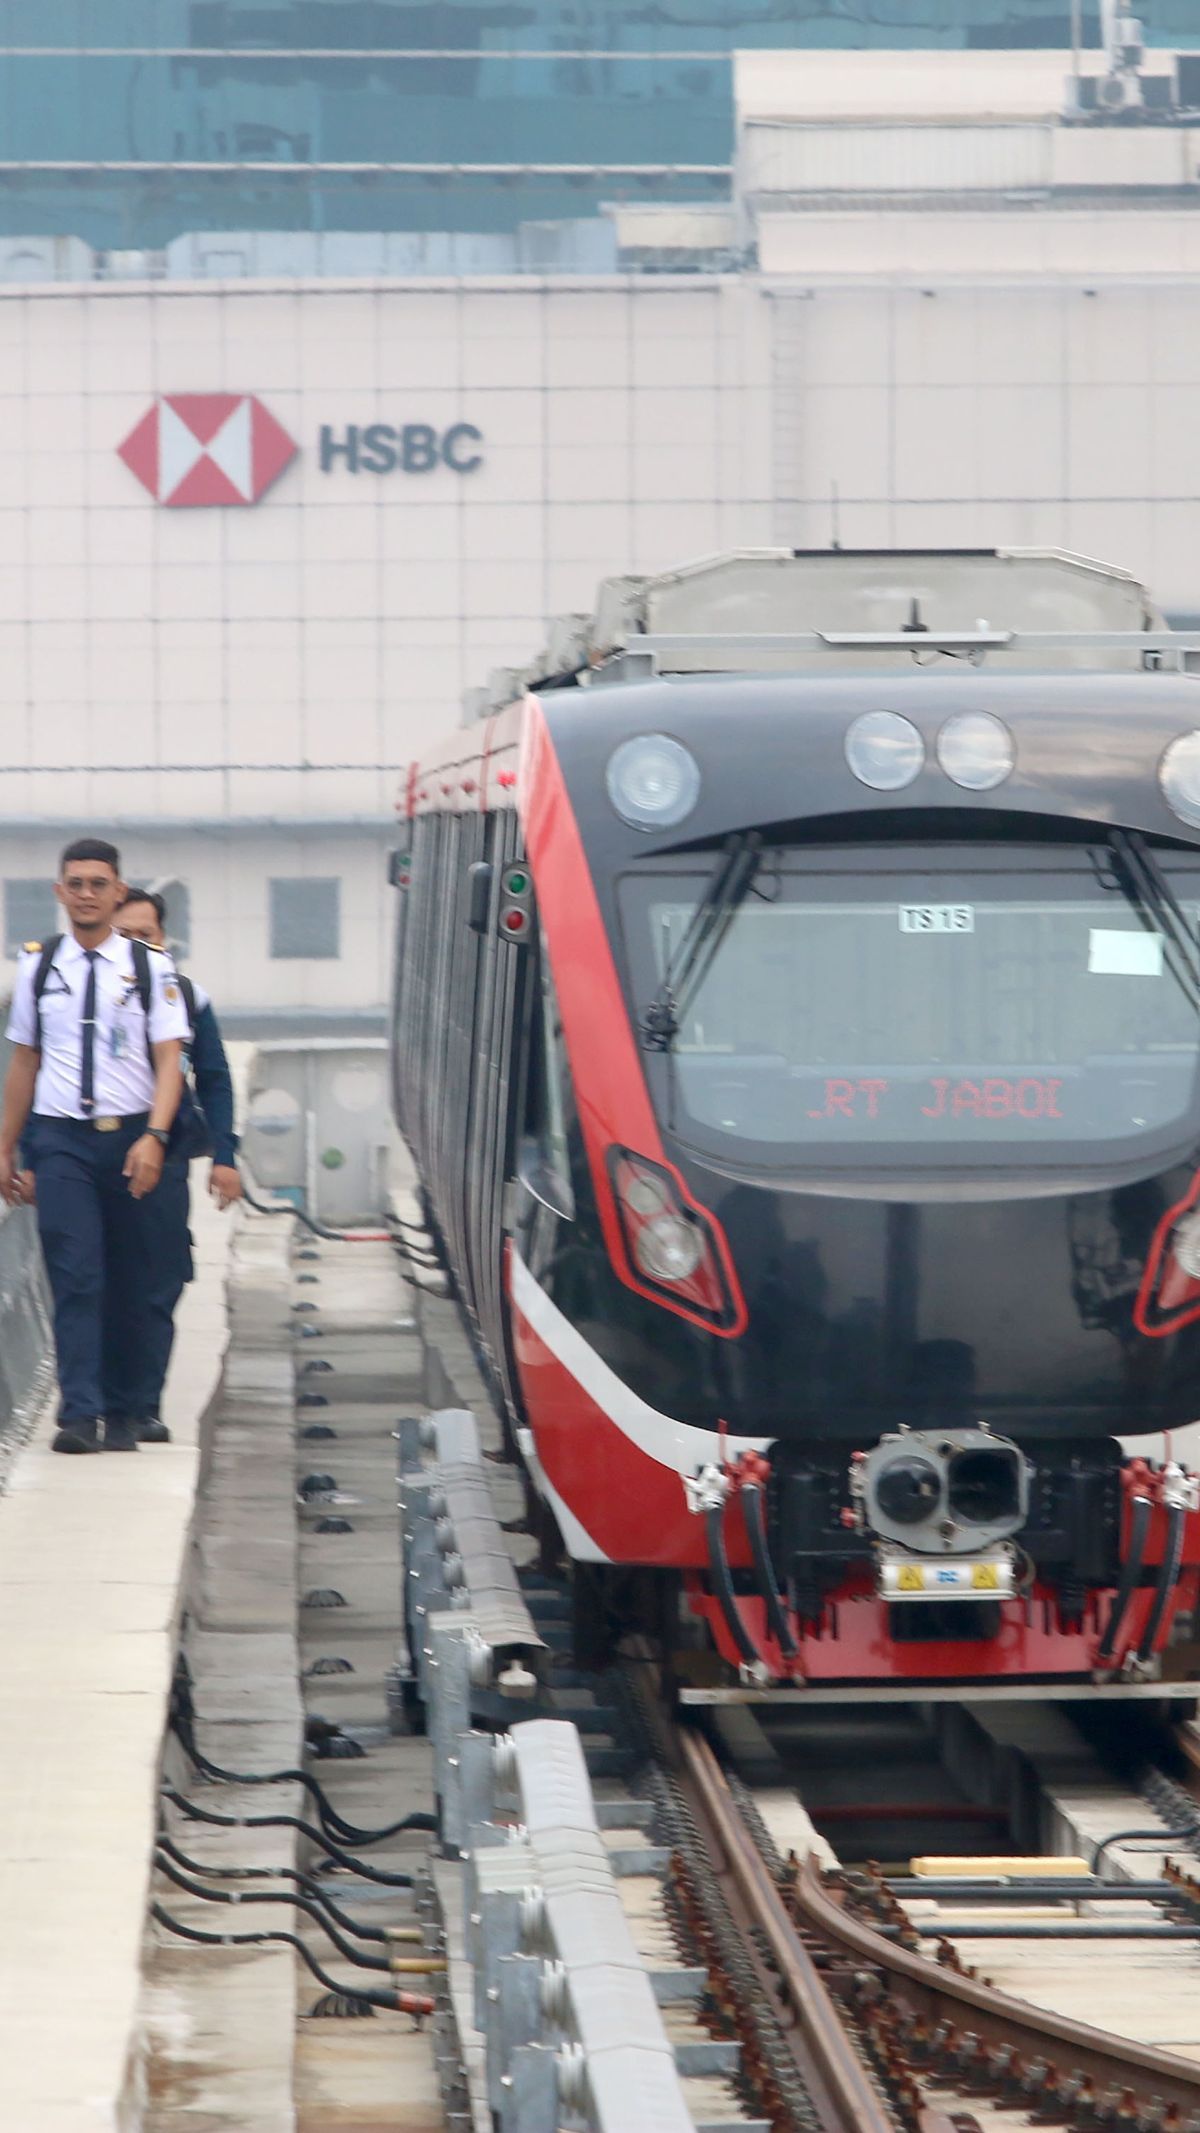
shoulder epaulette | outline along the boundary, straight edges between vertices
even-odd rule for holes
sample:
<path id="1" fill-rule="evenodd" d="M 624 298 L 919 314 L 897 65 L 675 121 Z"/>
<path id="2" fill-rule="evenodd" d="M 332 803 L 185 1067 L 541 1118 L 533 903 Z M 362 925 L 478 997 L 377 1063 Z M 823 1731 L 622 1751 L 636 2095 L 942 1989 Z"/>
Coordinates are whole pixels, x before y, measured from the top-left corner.
<path id="1" fill-rule="evenodd" d="M 39 952 L 42 946 L 42 941 L 26 941 L 22 946 L 22 953 L 34 953 Z"/>
<path id="2" fill-rule="evenodd" d="M 142 945 L 147 949 L 149 953 L 163 955 L 167 953 L 166 948 L 150 942 L 144 942 Z"/>

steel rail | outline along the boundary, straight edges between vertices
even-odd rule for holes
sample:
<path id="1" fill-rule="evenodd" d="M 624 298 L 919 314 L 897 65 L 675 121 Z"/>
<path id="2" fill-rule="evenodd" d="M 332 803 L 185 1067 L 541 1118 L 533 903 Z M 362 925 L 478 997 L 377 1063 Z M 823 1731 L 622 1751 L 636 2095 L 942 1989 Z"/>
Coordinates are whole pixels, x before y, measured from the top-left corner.
<path id="1" fill-rule="evenodd" d="M 957 2026 L 965 2023 L 986 2045 L 1013 2048 L 1044 2059 L 1051 2050 L 1065 2075 L 1083 2074 L 1102 2090 L 1134 2091 L 1145 2106 L 1159 2102 L 1190 2114 L 1200 2110 L 1200 2067 L 1168 2051 L 1127 2038 L 1110 2035 L 1089 2025 L 1018 1999 L 909 1950 L 848 1914 L 845 1891 L 823 1883 L 812 1856 L 795 1873 L 791 1891 L 802 1922 L 860 1965 L 869 1964 L 895 1993 L 922 2015 Z M 954 1927 L 947 1923 L 944 1939 L 954 1941 Z"/>
<path id="2" fill-rule="evenodd" d="M 827 2101 L 826 2121 L 843 2133 L 895 2133 L 895 2120 L 872 2085 L 838 2011 L 810 1955 L 800 1939 L 774 1881 L 741 1816 L 711 1746 L 696 1732 L 685 1730 L 677 1735 L 683 1763 L 710 1842 L 725 1862 L 754 1924 L 766 1941 L 807 2060 L 803 2072 L 816 2074 Z"/>

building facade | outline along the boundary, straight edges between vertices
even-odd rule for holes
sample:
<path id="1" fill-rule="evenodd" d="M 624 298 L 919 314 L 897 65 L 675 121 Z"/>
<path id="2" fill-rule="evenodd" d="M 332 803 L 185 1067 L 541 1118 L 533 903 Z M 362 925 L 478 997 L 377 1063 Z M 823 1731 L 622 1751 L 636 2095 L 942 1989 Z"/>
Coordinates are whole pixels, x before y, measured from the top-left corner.
<path id="1" fill-rule="evenodd" d="M 1148 107 L 1076 125 L 1062 115 L 1073 59 L 1063 52 L 739 56 L 733 194 L 714 208 L 683 199 L 610 206 L 620 252 L 643 251 L 654 272 L 336 274 L 276 275 L 264 247 L 287 233 L 236 228 L 209 246 L 185 231 L 171 272 L 98 280 L 91 238 L 52 234 L 67 279 L 0 282 L 0 991 L 19 943 L 53 924 L 52 881 L 59 846 L 81 827 L 112 829 L 132 878 L 165 887 L 175 935 L 227 1014 L 245 1026 L 378 1022 L 386 996 L 391 914 L 385 863 L 408 765 L 494 667 L 523 664 L 542 643 L 546 615 L 589 608 L 597 580 L 739 546 L 1062 546 L 1139 572 L 1173 615 L 1200 613 L 1200 142 L 1188 84 L 1170 52 L 1121 63 L 1120 93 Z M 234 6 L 186 13 L 233 36 Z M 1084 71 L 1105 95 L 1104 55 L 1088 54 Z"/>
<path id="2" fill-rule="evenodd" d="M 525 0 L 518 8 L 486 0 L 0 0 L 0 233 L 66 235 L 108 254 L 161 250 L 187 231 L 473 233 L 483 240 L 543 222 L 595 217 L 602 203 L 643 193 L 682 201 L 726 192 L 734 132 L 733 52 L 740 49 L 1012 49 L 1070 45 L 1071 0 L 842 0 L 836 10 L 806 10 L 772 0 Z M 1149 40 L 1183 45 L 1200 35 L 1194 0 L 1144 0 Z M 1097 43 L 1099 0 L 1079 0 L 1083 40 Z"/>
<path id="3" fill-rule="evenodd" d="M 7 411 L 0 457 L 0 806 L 6 955 L 47 923 L 54 852 L 68 827 L 112 824 L 132 879 L 179 883 L 193 965 L 226 1008 L 253 1015 L 379 1013 L 384 998 L 389 918 L 384 859 L 405 766 L 429 735 L 458 719 L 464 689 L 540 644 L 546 613 L 587 605 L 600 575 L 771 537 L 769 346 L 758 289 L 738 277 L 665 286 L 615 281 L 594 285 L 93 285 L 0 291 L 0 396 Z"/>

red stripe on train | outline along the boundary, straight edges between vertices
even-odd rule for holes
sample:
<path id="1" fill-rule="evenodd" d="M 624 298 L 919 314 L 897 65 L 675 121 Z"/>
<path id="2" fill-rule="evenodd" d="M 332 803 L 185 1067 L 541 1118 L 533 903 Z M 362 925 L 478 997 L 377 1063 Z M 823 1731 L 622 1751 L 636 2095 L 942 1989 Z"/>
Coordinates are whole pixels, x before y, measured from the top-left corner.
<path id="1" fill-rule="evenodd" d="M 520 779 L 521 812 L 542 927 L 547 938 L 578 1111 L 603 1234 L 610 1261 L 627 1287 L 722 1339 L 743 1333 L 749 1318 L 726 1236 L 712 1213 L 695 1200 L 679 1171 L 666 1158 L 579 828 L 540 702 L 527 698 Z M 726 1328 L 643 1282 L 629 1259 L 606 1160 L 612 1147 L 625 1147 L 669 1170 L 685 1203 L 703 1216 L 720 1257 L 733 1307 L 731 1322 Z"/>
<path id="2" fill-rule="evenodd" d="M 681 1475 L 643 1453 L 596 1402 L 554 1354 L 510 1296 L 515 1358 L 525 1414 L 532 1430 L 538 1459 L 554 1490 L 600 1548 L 614 1561 L 665 1567 L 702 1565 L 706 1560 L 702 1522 L 688 1510 Z"/>

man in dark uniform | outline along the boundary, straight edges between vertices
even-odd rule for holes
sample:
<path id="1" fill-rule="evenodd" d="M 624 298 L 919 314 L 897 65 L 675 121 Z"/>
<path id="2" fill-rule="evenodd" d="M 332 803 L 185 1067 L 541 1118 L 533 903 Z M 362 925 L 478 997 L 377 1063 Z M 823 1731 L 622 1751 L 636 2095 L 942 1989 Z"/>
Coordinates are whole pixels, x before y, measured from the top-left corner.
<path id="1" fill-rule="evenodd" d="M 0 1196 L 13 1203 L 28 1196 L 17 1153 L 23 1142 L 37 1177 L 38 1223 L 53 1297 L 60 1399 L 56 1451 L 137 1450 L 138 1375 L 148 1320 L 145 1292 L 162 1242 L 154 1203 L 182 1090 L 180 1055 L 188 1024 L 173 967 L 165 954 L 135 947 L 114 929 L 113 919 L 125 892 L 115 846 L 87 837 L 64 850 L 56 892 L 71 930 L 50 943 L 30 943 L 19 961 L 8 1030 L 14 1048 L 0 1119 Z"/>
<path id="2" fill-rule="evenodd" d="M 193 1110 L 201 1116 L 192 1123 L 181 1113 L 176 1139 L 169 1151 L 159 1192 L 165 1234 L 163 1248 L 152 1275 L 147 1303 L 151 1318 L 137 1409 L 139 1438 L 142 1443 L 169 1442 L 170 1431 L 160 1416 L 161 1398 L 174 1338 L 174 1314 L 183 1288 L 193 1277 L 192 1242 L 189 1227 L 189 1166 L 193 1156 L 212 1154 L 209 1189 L 221 1210 L 243 1197 L 238 1170 L 232 1081 L 216 1016 L 205 990 L 182 972 L 176 976 L 191 1028 L 184 1048 L 185 1100 L 194 1092 Z M 164 899 L 155 891 L 131 887 L 117 913 L 116 925 L 127 938 L 161 950 L 165 947 L 167 913 Z"/>

